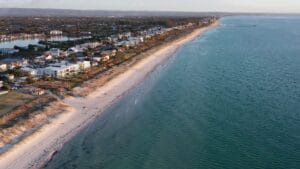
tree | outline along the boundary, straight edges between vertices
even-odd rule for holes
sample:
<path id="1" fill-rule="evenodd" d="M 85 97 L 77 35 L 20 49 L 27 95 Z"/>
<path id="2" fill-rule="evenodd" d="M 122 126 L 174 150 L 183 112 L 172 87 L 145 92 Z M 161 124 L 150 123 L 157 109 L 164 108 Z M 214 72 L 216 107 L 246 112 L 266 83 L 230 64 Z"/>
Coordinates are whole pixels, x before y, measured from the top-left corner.
<path id="1" fill-rule="evenodd" d="M 9 85 L 5 84 L 4 84 L 2 88 L 2 89 L 8 91 L 6 90 L 11 90 L 11 87 Z"/>
<path id="2" fill-rule="evenodd" d="M 11 69 L 13 70 L 8 70 L 8 73 L 11 74 L 12 74 L 16 77 L 22 77 L 28 75 L 26 73 L 19 69 Z"/>
<path id="3" fill-rule="evenodd" d="M 35 81 L 30 75 L 28 78 L 27 76 L 26 82 L 29 84 L 31 84 L 35 82 Z"/>
<path id="4" fill-rule="evenodd" d="M 42 78 L 42 80 L 47 81 L 52 81 L 52 78 L 47 75 L 43 75 Z"/>
<path id="5" fill-rule="evenodd" d="M 76 54 L 72 54 L 68 56 L 70 57 L 69 58 L 71 62 L 77 62 L 77 58 Z"/>

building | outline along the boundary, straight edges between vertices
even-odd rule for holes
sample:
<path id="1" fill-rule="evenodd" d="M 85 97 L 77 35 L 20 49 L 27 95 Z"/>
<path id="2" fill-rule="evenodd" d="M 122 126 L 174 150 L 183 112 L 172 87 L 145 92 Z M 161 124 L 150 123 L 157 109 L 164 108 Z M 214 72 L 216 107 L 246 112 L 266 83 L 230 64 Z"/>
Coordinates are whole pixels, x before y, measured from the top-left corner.
<path id="1" fill-rule="evenodd" d="M 101 52 L 101 61 L 104 62 L 108 61 L 111 57 L 116 56 L 117 50 L 108 50 Z"/>
<path id="2" fill-rule="evenodd" d="M 21 66 L 26 65 L 28 64 L 28 60 L 26 59 L 21 59 L 9 58 L 5 58 L 7 59 L 3 59 L 0 61 L 2 64 L 6 64 L 6 69 L 11 69 L 9 70 L 19 67 L 23 67 Z M 4 66 L 3 67 L 4 69 Z"/>
<path id="3" fill-rule="evenodd" d="M 9 81 L 13 81 L 14 79 L 14 75 L 12 74 L 7 74 L 6 77 Z"/>
<path id="4" fill-rule="evenodd" d="M 64 34 L 63 33 L 63 32 L 59 30 L 52 30 L 51 32 L 50 30 L 50 35 L 56 36 Z"/>
<path id="5" fill-rule="evenodd" d="M 67 50 L 68 54 L 77 53 L 82 52 L 85 50 L 83 48 L 77 45 L 76 47 L 72 47 Z"/>
<path id="6" fill-rule="evenodd" d="M 88 43 L 85 43 L 80 45 L 81 48 L 88 48 L 93 49 L 98 47 L 102 45 L 102 43 L 96 42 L 92 42 Z"/>
<path id="7" fill-rule="evenodd" d="M 40 96 L 44 94 L 45 94 L 45 90 L 40 88 L 36 88 L 31 91 L 33 95 Z"/>
<path id="8" fill-rule="evenodd" d="M 49 50 L 49 54 L 53 56 L 54 57 L 59 57 L 60 55 L 60 49 L 56 48 L 53 48 Z"/>
<path id="9" fill-rule="evenodd" d="M 106 55 L 111 56 L 116 56 L 117 50 L 105 50 L 107 51 L 102 51 L 101 54 L 102 58 L 104 56 L 108 56 Z"/>
<path id="10" fill-rule="evenodd" d="M 132 37 L 128 39 L 128 43 L 126 43 L 130 46 L 135 46 L 139 44 L 140 43 L 144 42 L 144 41 L 143 37 Z"/>
<path id="11" fill-rule="evenodd" d="M 93 57 L 92 60 L 94 61 L 99 62 L 103 59 L 100 57 Z"/>
<path id="12" fill-rule="evenodd" d="M 104 55 L 101 57 L 101 61 L 105 62 L 109 60 L 110 58 L 110 56 L 108 55 Z"/>
<path id="13" fill-rule="evenodd" d="M 80 64 L 76 63 L 76 64 L 69 63 L 65 61 L 57 63 L 53 64 L 51 64 L 48 66 L 49 67 L 43 68 L 43 75 L 47 75 L 51 77 L 57 78 L 59 79 L 67 77 L 74 75 L 75 75 L 80 72 Z M 84 64 L 83 63 L 82 68 L 85 68 L 86 65 Z"/>
<path id="14" fill-rule="evenodd" d="M 42 56 L 44 60 L 52 60 L 53 58 L 54 57 L 50 54 L 46 54 Z"/>
<path id="15" fill-rule="evenodd" d="M 66 61 L 62 61 L 60 62 L 49 64 L 45 67 L 41 67 L 25 66 L 22 67 L 21 70 L 28 73 L 33 77 L 37 77 L 38 78 L 44 76 L 42 75 L 47 75 L 47 76 L 60 79 L 74 75 L 78 74 L 80 72 L 88 69 L 91 68 L 91 62 L 89 61 L 80 61 L 76 63 L 70 63 Z"/>
<path id="16" fill-rule="evenodd" d="M 91 68 L 91 64 L 90 61 L 80 61 L 82 62 L 77 62 L 78 66 L 79 64 L 79 69 L 82 70 L 86 70 Z"/>
<path id="17" fill-rule="evenodd" d="M 144 42 L 144 37 L 140 36 L 141 37 L 137 37 L 139 38 L 139 42 L 142 43 Z"/>
<path id="18" fill-rule="evenodd" d="M 7 64 L 4 63 L 0 63 L 0 72 L 4 72 L 7 71 Z"/>
<path id="19" fill-rule="evenodd" d="M 26 72 L 33 77 L 37 77 L 41 75 L 40 73 L 39 75 L 39 69 L 37 68 L 32 68 L 28 66 L 25 66 L 21 67 L 21 70 L 24 72 Z"/>
<path id="20" fill-rule="evenodd" d="M 93 61 L 92 63 L 91 61 L 91 66 L 94 67 L 99 65 L 98 61 Z"/>
<path id="21" fill-rule="evenodd" d="M 127 38 L 131 37 L 132 36 L 131 32 L 125 32 L 127 33 L 123 33 L 123 36 Z"/>

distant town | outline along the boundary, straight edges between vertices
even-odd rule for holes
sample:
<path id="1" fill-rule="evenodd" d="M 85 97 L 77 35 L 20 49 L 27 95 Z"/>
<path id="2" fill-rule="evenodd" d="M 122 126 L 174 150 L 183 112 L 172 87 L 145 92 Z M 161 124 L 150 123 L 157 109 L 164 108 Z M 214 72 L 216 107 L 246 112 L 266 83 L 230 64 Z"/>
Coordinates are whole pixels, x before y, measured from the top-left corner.
<path id="1" fill-rule="evenodd" d="M 28 46 L 20 46 L 16 45 L 12 48 L 0 48 L 1 57 L 0 64 L 1 79 L 0 83 L 2 90 L 2 95 L 10 90 L 16 90 L 27 87 L 27 84 L 37 83 L 43 81 L 61 80 L 72 77 L 84 72 L 87 72 L 94 68 L 102 69 L 110 65 L 118 64 L 116 60 L 120 60 L 126 59 L 127 55 L 137 54 L 145 50 L 155 44 L 158 39 L 163 37 L 167 39 L 168 34 L 179 32 L 183 30 L 211 23 L 216 18 L 210 17 L 208 18 L 177 19 L 171 18 L 164 19 L 155 18 L 146 20 L 145 29 L 141 28 L 135 28 L 140 24 L 134 19 L 127 18 L 117 20 L 120 24 L 104 19 L 92 18 L 88 23 L 92 22 L 94 25 L 87 28 L 74 27 L 74 25 L 60 25 L 61 18 L 26 18 L 24 22 L 24 26 L 37 20 L 47 20 L 55 25 L 42 25 L 51 28 L 56 26 L 62 29 L 49 29 L 45 32 L 38 26 L 22 28 L 22 24 L 15 25 L 11 23 L 6 23 L 6 19 L 1 19 L 1 28 L 8 27 L 10 29 L 0 29 L 5 31 L 0 34 L 0 42 L 13 41 L 23 39 L 52 37 L 67 36 L 77 36 L 74 40 L 60 41 L 52 41 L 42 40 L 37 44 L 28 44 Z M 98 25 L 106 25 L 101 27 L 106 34 L 93 30 Z M 72 18 L 67 20 L 71 23 L 77 23 L 83 18 Z M 39 95 L 44 92 L 34 92 L 43 90 L 39 88 L 34 89 L 30 89 L 34 94 Z M 16 23 L 20 22 L 21 18 L 16 18 Z M 104 35 L 109 33 L 109 37 Z M 22 30 L 26 32 L 19 32 Z"/>
<path id="2" fill-rule="evenodd" d="M 115 17 L 92 18 L 86 17 L 24 17 L 0 18 L 0 113 L 0 126 L 1 130 L 0 135 L 1 140 L 0 147 L 10 142 L 14 138 L 20 135 L 15 133 L 21 132 L 17 126 L 29 119 L 32 114 L 39 114 L 41 110 L 50 105 L 53 101 L 61 99 L 67 96 L 86 95 L 87 92 L 76 93 L 73 89 L 81 85 L 86 81 L 98 76 L 107 75 L 112 68 L 117 67 L 125 63 L 142 58 L 144 53 L 167 43 L 175 40 L 182 36 L 190 33 L 195 29 L 209 25 L 214 22 L 218 17 L 208 17 L 144 17 L 146 18 L 134 17 L 121 18 Z M 43 118 L 30 123 L 26 123 L 26 129 L 29 129 L 37 125 L 41 125 L 48 116 L 54 116 L 57 112 L 48 114 Z M 106 80 L 112 78 L 111 74 Z"/>

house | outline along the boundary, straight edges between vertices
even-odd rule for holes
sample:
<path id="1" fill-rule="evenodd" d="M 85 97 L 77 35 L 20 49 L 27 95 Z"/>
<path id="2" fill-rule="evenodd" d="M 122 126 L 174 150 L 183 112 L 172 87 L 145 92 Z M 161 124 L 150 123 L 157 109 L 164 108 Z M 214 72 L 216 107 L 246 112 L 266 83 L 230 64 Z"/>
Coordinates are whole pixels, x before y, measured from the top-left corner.
<path id="1" fill-rule="evenodd" d="M 53 58 L 54 57 L 50 54 L 46 54 L 42 56 L 44 60 L 52 60 Z"/>
<path id="2" fill-rule="evenodd" d="M 122 35 L 127 38 L 128 38 L 132 36 L 131 32 L 127 32 Z"/>
<path id="3" fill-rule="evenodd" d="M 126 41 L 126 43 L 124 45 L 125 48 L 128 49 L 131 47 L 132 47 L 136 46 L 136 42 L 133 40 L 129 41 Z"/>
<path id="4" fill-rule="evenodd" d="M 106 41 L 107 40 L 109 42 L 113 42 L 113 41 L 112 37 L 107 37 Z"/>
<path id="5" fill-rule="evenodd" d="M 1 62 L 3 63 L 1 64 L 6 64 L 8 70 L 9 68 L 10 70 L 15 68 L 20 67 L 24 65 L 28 64 L 28 60 L 26 59 L 9 58 L 6 58 L 1 60 L 0 61 Z"/>
<path id="6" fill-rule="evenodd" d="M 55 36 L 64 34 L 63 33 L 63 32 L 59 30 L 52 30 L 51 32 L 50 30 L 50 35 Z"/>
<path id="7" fill-rule="evenodd" d="M 115 56 L 117 52 L 117 50 L 113 49 L 115 50 L 109 50 L 103 51 L 101 52 L 101 56 L 107 56 L 105 55 L 111 56 Z"/>
<path id="8" fill-rule="evenodd" d="M 117 51 L 118 50 L 105 50 L 107 51 L 102 51 L 101 54 L 101 61 L 104 62 L 108 61 L 111 57 L 116 55 Z"/>
<path id="9" fill-rule="evenodd" d="M 92 63 L 91 61 L 91 66 L 94 67 L 99 65 L 99 63 L 94 61 Z"/>
<path id="10" fill-rule="evenodd" d="M 115 42 L 114 45 L 116 47 L 123 47 L 125 45 L 126 41 L 121 41 L 119 42 Z"/>
<path id="11" fill-rule="evenodd" d="M 80 45 L 81 48 L 89 48 L 93 49 L 98 47 L 102 45 L 102 43 L 96 42 L 92 42 L 88 43 L 85 43 Z"/>
<path id="12" fill-rule="evenodd" d="M 14 79 L 14 75 L 12 74 L 6 74 L 6 78 L 10 81 L 13 81 Z"/>
<path id="13" fill-rule="evenodd" d="M 67 50 L 68 53 L 70 54 L 75 53 L 82 52 L 85 50 L 83 48 L 77 45 L 76 47 L 72 47 Z"/>
<path id="14" fill-rule="evenodd" d="M 38 69 L 32 68 L 28 66 L 23 66 L 22 68 L 21 66 L 21 71 L 26 72 L 33 77 L 39 76 L 39 72 Z"/>
<path id="15" fill-rule="evenodd" d="M 36 57 L 34 60 L 34 62 L 38 63 L 39 62 L 44 62 L 48 60 L 48 61 L 53 59 L 53 56 L 51 54 L 47 53 L 41 56 Z"/>
<path id="16" fill-rule="evenodd" d="M 4 72 L 7 71 L 7 64 L 4 63 L 0 63 L 0 72 Z"/>
<path id="17" fill-rule="evenodd" d="M 103 59 L 100 57 L 92 57 L 92 60 L 98 62 L 99 62 Z"/>
<path id="18" fill-rule="evenodd" d="M 144 42 L 144 37 L 140 36 L 139 38 L 138 36 L 140 43 L 142 43 Z"/>
<path id="19" fill-rule="evenodd" d="M 33 95 L 39 96 L 45 94 L 45 90 L 40 88 L 36 88 L 31 91 Z"/>
<path id="20" fill-rule="evenodd" d="M 119 52 L 124 52 L 126 49 L 123 47 L 118 47 L 117 50 Z"/>
<path id="21" fill-rule="evenodd" d="M 142 42 L 143 42 L 143 38 L 141 37 L 131 37 L 130 39 L 129 37 L 127 44 L 130 46 L 135 46 Z"/>
<path id="22" fill-rule="evenodd" d="M 110 58 L 110 56 L 108 55 L 104 55 L 101 57 L 101 61 L 105 62 L 109 60 Z"/>
<path id="23" fill-rule="evenodd" d="M 151 39 L 152 36 L 150 35 L 145 35 L 145 39 Z"/>
<path id="24" fill-rule="evenodd" d="M 91 68 L 91 64 L 90 61 L 83 61 L 76 63 L 79 65 L 79 69 L 81 70 L 85 70 Z"/>
<path id="25" fill-rule="evenodd" d="M 49 50 L 49 54 L 53 56 L 54 57 L 59 57 L 60 55 L 60 49 L 56 48 L 53 48 Z"/>
<path id="26" fill-rule="evenodd" d="M 80 34 L 84 36 L 85 34 L 85 36 L 92 35 L 92 32 L 80 32 Z"/>

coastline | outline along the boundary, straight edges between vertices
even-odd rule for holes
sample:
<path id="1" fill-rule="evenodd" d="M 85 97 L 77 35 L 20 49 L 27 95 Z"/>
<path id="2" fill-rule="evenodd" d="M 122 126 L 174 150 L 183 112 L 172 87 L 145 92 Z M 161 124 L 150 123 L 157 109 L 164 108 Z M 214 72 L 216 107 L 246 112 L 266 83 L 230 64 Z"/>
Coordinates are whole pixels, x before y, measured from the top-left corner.
<path id="1" fill-rule="evenodd" d="M 40 168 L 69 140 L 83 128 L 89 124 L 107 108 L 130 90 L 140 83 L 151 72 L 164 61 L 171 57 L 176 52 L 179 47 L 188 42 L 193 40 L 204 32 L 218 25 L 218 21 L 211 25 L 198 29 L 183 37 L 169 44 L 161 49 L 139 61 L 123 73 L 118 75 L 104 85 L 100 87 L 85 97 L 69 97 L 63 100 L 64 103 L 69 106 L 68 111 L 60 115 L 49 124 L 46 125 L 39 130 L 16 145 L 10 150 L 0 156 L 0 168 L 12 169 L 19 168 L 17 169 L 26 168 Z"/>

